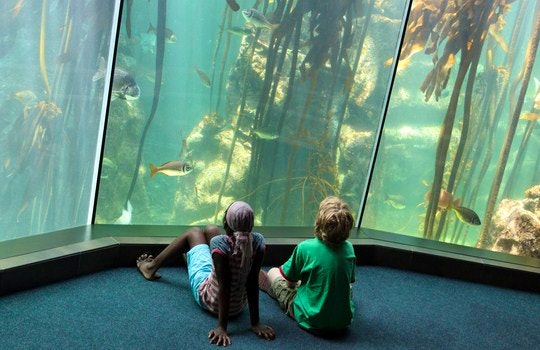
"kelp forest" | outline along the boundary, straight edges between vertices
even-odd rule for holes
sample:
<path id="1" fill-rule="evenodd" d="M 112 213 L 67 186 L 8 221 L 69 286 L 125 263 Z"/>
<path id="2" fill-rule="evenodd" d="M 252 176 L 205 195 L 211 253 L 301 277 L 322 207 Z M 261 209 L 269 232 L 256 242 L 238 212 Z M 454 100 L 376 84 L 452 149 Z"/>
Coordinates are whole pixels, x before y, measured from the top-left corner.
<path id="1" fill-rule="evenodd" d="M 324 1 L 279 1 L 269 20 L 273 23 L 280 23 L 270 32 L 259 29 L 252 38 L 245 40 L 237 65 L 238 81 L 243 82 L 235 92 L 238 115 L 235 125 L 234 139 L 240 135 L 248 137 L 251 147 L 245 191 L 246 199 L 262 209 L 261 223 L 309 225 L 320 200 L 329 195 L 341 195 L 345 172 L 352 171 L 350 165 L 339 164 L 344 161 L 342 128 L 365 124 L 366 129 L 372 129 L 377 123 L 378 115 L 353 100 L 365 91 L 352 90 L 359 77 L 358 69 L 375 1 L 366 1 L 361 7 L 358 1 L 346 1 L 330 2 Z M 222 207 L 222 199 L 227 187 L 230 166 L 234 165 L 234 145 L 233 140 L 227 162 L 228 166 L 221 186 L 215 213 Z M 362 146 L 368 151 L 374 135 L 365 135 Z M 360 187 L 348 195 L 354 198 L 360 194 Z M 256 92 L 248 90 L 255 81 L 257 85 Z M 261 9 L 264 14 L 268 8 L 267 1 Z M 362 156 L 367 162 L 368 152 Z M 260 53 L 259 45 L 266 48 Z"/>
<path id="2" fill-rule="evenodd" d="M 540 21 L 538 4 L 532 4 L 525 1 L 427 1 L 414 1 L 409 15 L 396 80 L 405 79 L 399 76 L 400 67 L 414 70 L 414 61 L 429 55 L 431 62 L 422 82 L 418 87 L 423 95 L 425 104 L 435 104 L 443 113 L 437 139 L 433 165 L 426 164 L 427 169 L 432 169 L 431 178 L 421 180 L 428 186 L 418 222 L 418 235 L 423 238 L 522 255 L 538 257 L 540 245 L 539 186 L 540 163 L 537 151 L 539 142 L 532 137 L 538 126 L 538 68 L 535 69 Z M 387 196 L 386 203 L 390 203 L 389 210 L 397 208 L 396 201 Z M 421 113 L 422 103 L 418 102 L 416 107 Z"/>

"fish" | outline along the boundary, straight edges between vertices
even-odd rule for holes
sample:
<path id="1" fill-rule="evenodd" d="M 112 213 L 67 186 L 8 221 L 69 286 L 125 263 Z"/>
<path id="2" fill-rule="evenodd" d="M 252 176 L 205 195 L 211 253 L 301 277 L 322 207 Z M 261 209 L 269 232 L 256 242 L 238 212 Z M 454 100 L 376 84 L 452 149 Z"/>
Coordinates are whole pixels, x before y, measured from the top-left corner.
<path id="1" fill-rule="evenodd" d="M 179 160 L 170 161 L 165 163 L 158 167 L 153 164 L 150 164 L 151 177 L 154 177 L 157 173 L 161 173 L 168 176 L 183 176 L 188 174 L 193 171 L 193 167 L 189 164 Z"/>
<path id="2" fill-rule="evenodd" d="M 126 206 L 123 210 L 121 216 L 117 218 L 114 222 L 114 224 L 120 224 L 125 225 L 130 223 L 132 218 L 133 207 L 132 206 L 129 200 L 128 200 L 126 204 Z"/>
<path id="3" fill-rule="evenodd" d="M 453 211 L 456 216 L 461 222 L 472 225 L 481 225 L 481 222 L 478 216 L 474 210 L 464 207 L 460 206 L 460 199 L 453 200 L 453 195 L 449 192 L 444 189 L 441 189 L 439 199 L 438 206 L 439 210 L 446 210 Z M 425 199 L 429 200 L 430 192 L 425 194 Z"/>
<path id="4" fill-rule="evenodd" d="M 472 225 L 481 225 L 481 222 L 476 212 L 475 212 L 471 209 L 459 206 L 450 205 L 450 209 L 455 213 L 456 216 L 461 222 Z"/>
<path id="5" fill-rule="evenodd" d="M 133 77 L 126 71 L 121 68 L 116 67 L 114 71 L 113 83 L 112 90 L 112 100 L 119 98 L 125 100 L 137 100 L 140 96 L 140 89 L 137 83 Z M 105 77 L 106 68 L 106 64 L 105 59 L 101 57 L 98 71 L 94 75 L 92 80 L 97 81 Z"/>
<path id="6" fill-rule="evenodd" d="M 198 75 L 200 79 L 204 86 L 209 87 L 207 88 L 211 87 L 211 81 L 207 74 L 203 71 L 196 67 L 194 67 L 194 70 Z"/>
<path id="7" fill-rule="evenodd" d="M 37 97 L 33 91 L 29 90 L 23 90 L 21 91 L 15 92 L 12 96 L 12 98 L 16 100 L 25 106 L 31 106 L 36 104 Z"/>
<path id="8" fill-rule="evenodd" d="M 460 202 L 460 198 L 455 201 L 453 199 L 453 195 L 449 192 L 444 189 L 441 188 L 438 203 L 437 205 L 440 210 L 444 210 L 448 209 L 451 205 L 458 206 L 459 206 Z M 429 201 L 431 195 L 431 191 L 429 191 L 424 196 L 425 200 Z"/>
<path id="9" fill-rule="evenodd" d="M 116 171 L 118 168 L 116 164 L 113 161 L 106 157 L 103 157 L 102 164 L 102 165 L 104 168 L 108 168 L 112 169 Z"/>
<path id="10" fill-rule="evenodd" d="M 175 43 L 177 40 L 177 38 L 175 34 L 171 29 L 167 28 L 165 28 L 165 42 L 168 43 Z M 157 29 L 150 23 L 149 22 L 149 27 L 147 31 L 147 33 L 150 33 L 156 35 L 157 31 Z"/>
<path id="11" fill-rule="evenodd" d="M 254 130 L 253 132 L 259 139 L 266 140 L 274 140 L 280 137 L 279 136 L 277 133 L 268 132 L 261 130 Z"/>
<path id="12" fill-rule="evenodd" d="M 224 29 L 227 32 L 234 35 L 241 36 L 250 35 L 252 34 L 252 30 L 247 28 L 236 26 L 232 26 L 234 27 L 229 27 Z M 221 27 L 222 29 L 223 30 L 223 27 Z"/>
<path id="13" fill-rule="evenodd" d="M 394 209 L 401 210 L 406 208 L 405 202 L 405 198 L 403 196 L 399 195 L 385 194 L 385 196 L 384 203 L 394 208 Z"/>
<path id="14" fill-rule="evenodd" d="M 25 4 L 25 0 L 19 0 L 11 10 L 12 14 L 12 18 L 16 18 L 17 17 L 24 6 Z"/>
<path id="15" fill-rule="evenodd" d="M 539 113 L 529 112 L 528 113 L 524 113 L 520 115 L 520 119 L 528 120 L 531 121 L 535 121 L 539 119 L 540 115 Z"/>
<path id="16" fill-rule="evenodd" d="M 280 24 L 276 24 L 270 23 L 268 19 L 260 12 L 252 8 L 242 10 L 242 14 L 246 21 L 252 24 L 256 28 L 265 28 L 271 31 L 275 30 Z"/>

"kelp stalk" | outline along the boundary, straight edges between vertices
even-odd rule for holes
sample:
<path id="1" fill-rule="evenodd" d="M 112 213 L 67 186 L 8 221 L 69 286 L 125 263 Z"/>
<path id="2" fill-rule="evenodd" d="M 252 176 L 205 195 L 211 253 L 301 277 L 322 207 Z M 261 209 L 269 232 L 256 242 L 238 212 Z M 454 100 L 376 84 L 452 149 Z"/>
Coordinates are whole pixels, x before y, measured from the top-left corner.
<path id="1" fill-rule="evenodd" d="M 459 69 L 454 88 L 441 130 L 439 136 L 439 140 L 437 146 L 435 166 L 435 172 L 427 210 L 425 219 L 424 234 L 425 238 L 431 239 L 437 210 L 440 191 L 442 187 L 443 178 L 447 155 L 452 133 L 459 96 L 463 82 L 469 67 L 469 63 L 466 57 L 463 57 L 460 63 Z"/>
<path id="2" fill-rule="evenodd" d="M 124 205 L 124 208 L 126 208 L 134 190 L 138 177 L 139 171 L 145 139 L 150 126 L 155 116 L 159 100 L 163 69 L 164 52 L 165 44 L 165 34 L 166 12 L 167 0 L 158 0 L 158 16 L 156 32 L 156 60 L 154 92 L 150 115 L 143 130 L 139 144 L 137 158 L 132 179 L 126 198 Z"/>
<path id="3" fill-rule="evenodd" d="M 454 157 L 451 172 L 448 181 L 446 190 L 450 193 L 454 193 L 454 191 L 456 180 L 459 170 L 462 165 L 462 158 L 464 150 L 468 140 L 471 115 L 471 107 L 472 95 L 475 82 L 478 65 L 484 41 L 481 37 L 479 30 L 478 35 L 473 39 L 477 44 L 472 47 L 470 55 L 472 59 L 468 75 L 465 93 L 465 98 L 461 132 L 458 148 Z M 441 240 L 443 229 L 446 217 L 446 210 L 440 219 L 435 237 L 436 240 Z"/>
<path id="4" fill-rule="evenodd" d="M 217 58 L 221 45 L 222 40 L 225 30 L 225 23 L 227 16 L 228 10 L 228 6 L 225 6 L 222 16 L 221 27 L 219 32 L 218 37 L 214 51 L 212 65 L 211 82 L 214 82 L 215 78 Z M 212 109 L 211 103 L 213 98 L 214 88 L 214 84 L 210 84 L 210 113 L 212 113 Z M 218 111 L 220 102 L 220 97 L 218 94 L 218 100 L 216 106 L 216 111 Z M 229 18 L 230 20 L 230 15 Z M 221 81 L 220 84 L 221 86 Z"/>
<path id="5" fill-rule="evenodd" d="M 246 85 L 248 70 L 248 65 L 252 65 L 251 64 L 255 50 L 255 44 L 258 38 L 258 34 L 256 34 L 253 40 L 250 51 L 246 60 L 246 66 L 242 84 L 240 85 L 244 87 L 242 94 L 242 98 L 239 110 L 239 112 L 234 129 L 233 135 L 227 159 L 225 172 L 221 186 L 219 192 L 218 199 L 216 205 L 214 216 L 214 220 L 217 222 L 218 218 L 218 214 L 221 207 L 221 202 L 226 186 L 229 177 L 231 164 L 239 129 L 244 116 L 247 94 L 247 83 Z"/>
<path id="6" fill-rule="evenodd" d="M 298 52 L 300 44 L 300 37 L 302 26 L 302 13 L 299 11 L 295 12 L 296 18 L 294 29 L 293 44 L 293 54 L 291 59 L 291 63 L 287 88 L 280 117 L 278 122 L 277 131 L 280 134 L 284 126 L 288 110 L 292 100 L 296 77 L 296 68 L 298 61 Z M 272 154 L 274 154 L 274 158 L 271 163 L 272 165 L 270 172 L 270 178 L 274 178 L 276 167 L 277 143 L 273 144 Z M 266 191 L 264 202 L 268 204 L 271 191 L 271 187 L 269 186 Z M 263 214 L 266 215 L 266 210 Z"/>
<path id="7" fill-rule="evenodd" d="M 43 0 L 42 3 L 41 24 L 40 35 L 40 42 L 39 51 L 40 67 L 42 78 L 43 79 L 48 98 L 51 96 L 51 92 L 49 83 L 47 73 L 45 58 L 45 46 L 46 24 L 46 17 L 47 1 Z"/>

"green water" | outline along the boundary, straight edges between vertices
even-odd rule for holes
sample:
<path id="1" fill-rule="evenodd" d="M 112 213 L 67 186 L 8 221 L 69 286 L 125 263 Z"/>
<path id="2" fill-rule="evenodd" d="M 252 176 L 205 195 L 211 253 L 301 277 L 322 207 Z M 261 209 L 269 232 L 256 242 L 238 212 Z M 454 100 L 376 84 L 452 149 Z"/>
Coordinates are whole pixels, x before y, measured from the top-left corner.
<path id="1" fill-rule="evenodd" d="M 538 124 L 540 79 L 536 50 L 527 55 L 535 37 L 538 4 L 522 0 L 503 6 L 501 2 L 489 0 L 443 7 L 436 1 L 291 1 L 239 1 L 241 11 L 230 11 L 225 1 L 167 1 L 160 17 L 157 10 L 165 1 L 123 1 L 116 46 L 111 99 L 108 103 L 103 154 L 100 148 L 101 117 L 107 94 L 105 79 L 99 79 L 100 63 L 107 67 L 115 3 L 104 6 L 96 1 L 56 1 L 38 2 L 7 0 L 0 5 L 0 110 L 1 194 L 0 241 L 90 223 L 93 212 L 93 189 L 97 180 L 95 223 L 178 225 L 220 224 L 223 211 L 233 200 L 243 199 L 255 208 L 257 225 L 311 227 L 320 201 L 327 195 L 342 196 L 364 228 L 538 258 L 540 228 L 538 186 L 540 173 Z M 269 20 L 265 27 L 255 27 L 241 12 L 254 6 Z M 159 52 L 157 24 L 164 24 L 166 40 Z M 161 63 L 162 84 L 155 84 Z M 100 173 L 96 167 L 95 159 L 101 159 Z M 150 163 L 158 169 L 152 177 Z M 392 60 L 400 52 L 397 66 Z"/>

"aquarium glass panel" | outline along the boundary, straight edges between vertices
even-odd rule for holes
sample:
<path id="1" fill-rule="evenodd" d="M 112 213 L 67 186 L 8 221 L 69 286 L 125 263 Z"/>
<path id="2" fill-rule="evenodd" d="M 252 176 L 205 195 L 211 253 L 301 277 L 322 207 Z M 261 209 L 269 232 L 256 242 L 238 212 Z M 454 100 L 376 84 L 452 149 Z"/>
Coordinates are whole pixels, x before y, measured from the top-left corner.
<path id="1" fill-rule="evenodd" d="M 356 215 L 366 186 L 366 179 L 392 67 L 392 58 L 397 50 L 406 1 L 238 1 L 240 9 L 234 12 L 225 1 L 169 1 L 165 9 L 164 2 L 139 0 L 124 3 L 98 200 L 95 223 L 192 225 L 221 222 L 223 211 L 234 200 L 245 200 L 255 208 L 257 225 L 276 226 L 312 226 L 319 202 L 327 195 L 342 196 Z"/>
<path id="2" fill-rule="evenodd" d="M 398 67 L 366 207 L 361 227 L 444 242 L 531 257 L 540 258 L 540 127 L 538 121 L 540 110 L 540 65 L 537 51 L 539 30 L 540 5 L 533 1 L 413 1 L 400 56 Z"/>
<path id="3" fill-rule="evenodd" d="M 45 1 L 1 0 L 0 5 L 0 126 L 0 151 L 2 162 L 0 169 L 0 241 L 88 224 L 95 178 L 95 168 L 102 111 L 104 104 L 103 84 L 92 82 L 100 57 L 108 58 L 115 11 L 120 7 L 113 1 L 88 0 L 68 1 Z"/>

